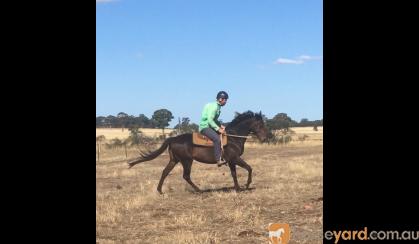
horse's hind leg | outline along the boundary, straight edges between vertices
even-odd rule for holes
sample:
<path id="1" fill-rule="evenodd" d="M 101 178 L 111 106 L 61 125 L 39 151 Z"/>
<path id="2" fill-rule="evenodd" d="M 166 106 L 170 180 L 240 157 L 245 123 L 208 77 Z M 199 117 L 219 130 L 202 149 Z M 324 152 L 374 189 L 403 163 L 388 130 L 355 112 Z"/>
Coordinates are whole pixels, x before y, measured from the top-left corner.
<path id="1" fill-rule="evenodd" d="M 163 171 L 162 174 L 161 178 L 158 185 L 157 189 L 160 194 L 162 194 L 162 186 L 164 181 L 167 176 L 175 166 L 175 165 L 179 162 L 174 159 L 171 159 L 168 164 Z"/>
<path id="2" fill-rule="evenodd" d="M 190 173 L 191 175 L 191 168 L 193 160 L 185 160 L 181 161 L 184 170 L 183 173 L 183 178 L 193 187 L 195 191 L 199 192 L 201 191 L 191 180 Z"/>

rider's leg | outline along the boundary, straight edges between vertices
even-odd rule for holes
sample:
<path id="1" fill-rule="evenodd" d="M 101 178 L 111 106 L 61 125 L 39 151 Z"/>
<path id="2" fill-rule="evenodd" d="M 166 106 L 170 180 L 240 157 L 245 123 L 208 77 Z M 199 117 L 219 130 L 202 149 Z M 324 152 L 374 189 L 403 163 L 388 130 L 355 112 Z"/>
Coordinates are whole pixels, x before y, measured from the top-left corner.
<path id="1" fill-rule="evenodd" d="M 221 142 L 219 134 L 214 130 L 210 128 L 206 128 L 202 130 L 201 133 L 209 138 L 213 141 L 214 147 L 215 158 L 217 162 L 217 165 L 220 166 L 225 163 L 221 159 Z"/>

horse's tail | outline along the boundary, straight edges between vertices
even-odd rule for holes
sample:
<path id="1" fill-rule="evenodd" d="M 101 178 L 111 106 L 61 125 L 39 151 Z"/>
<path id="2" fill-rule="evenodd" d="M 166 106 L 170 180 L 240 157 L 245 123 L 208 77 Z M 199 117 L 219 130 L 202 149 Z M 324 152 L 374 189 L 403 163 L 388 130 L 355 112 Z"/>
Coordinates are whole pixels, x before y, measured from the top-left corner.
<path id="1" fill-rule="evenodd" d="M 141 156 L 128 162 L 129 168 L 130 168 L 139 163 L 152 160 L 156 158 L 166 150 L 169 145 L 172 141 L 173 138 L 167 138 L 158 150 L 140 153 Z"/>

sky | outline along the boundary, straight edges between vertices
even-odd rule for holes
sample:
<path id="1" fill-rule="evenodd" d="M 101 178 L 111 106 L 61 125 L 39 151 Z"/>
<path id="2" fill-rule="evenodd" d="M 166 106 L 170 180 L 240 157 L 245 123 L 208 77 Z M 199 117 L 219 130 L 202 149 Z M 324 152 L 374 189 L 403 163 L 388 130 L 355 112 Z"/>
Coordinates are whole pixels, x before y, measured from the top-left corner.
<path id="1" fill-rule="evenodd" d="M 164 108 L 170 110 L 174 117 L 169 127 L 176 125 L 178 118 L 189 117 L 192 123 L 199 123 L 201 112 L 206 103 L 215 101 L 216 94 L 223 89 L 229 94 L 229 100 L 221 110 L 220 119 L 224 122 L 232 121 L 235 113 L 249 110 L 262 113 L 271 118 L 279 113 L 286 113 L 294 120 L 299 121 L 303 118 L 314 120 L 323 119 L 323 2 L 318 0 L 133 0 L 96 0 L 96 116 L 116 115 L 121 112 L 136 116 L 143 114 L 151 118 L 154 111 Z"/>

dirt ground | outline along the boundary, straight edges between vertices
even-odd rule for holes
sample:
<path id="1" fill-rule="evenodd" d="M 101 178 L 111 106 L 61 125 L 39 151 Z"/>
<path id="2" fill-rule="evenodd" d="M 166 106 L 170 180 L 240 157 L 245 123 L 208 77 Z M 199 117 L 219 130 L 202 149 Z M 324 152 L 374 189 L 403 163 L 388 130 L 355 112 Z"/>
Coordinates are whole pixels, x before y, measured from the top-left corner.
<path id="1" fill-rule="evenodd" d="M 253 169 L 253 182 L 250 190 L 245 190 L 237 193 L 232 189 L 233 181 L 228 167 L 203 164 L 195 161 L 192 167 L 192 181 L 206 192 L 196 194 L 182 176 L 183 167 L 179 163 L 164 182 L 162 196 L 157 192 L 156 188 L 163 169 L 169 161 L 167 152 L 152 161 L 141 163 L 128 170 L 126 160 L 116 160 L 111 150 L 105 154 L 101 161 L 96 163 L 96 243 L 268 243 L 268 234 L 267 227 L 269 223 L 289 223 L 291 231 L 291 239 L 289 243 L 322 243 L 323 173 L 323 145 L 321 141 L 312 142 L 296 142 L 285 146 L 261 145 L 246 146 L 243 158 Z M 238 167 L 238 181 L 243 188 L 247 180 L 247 171 Z"/>

